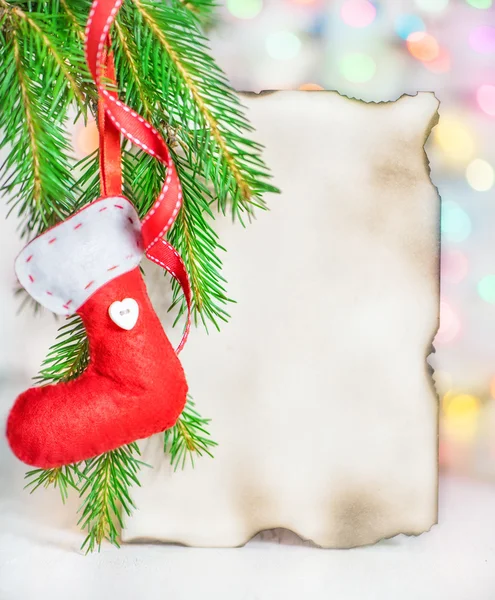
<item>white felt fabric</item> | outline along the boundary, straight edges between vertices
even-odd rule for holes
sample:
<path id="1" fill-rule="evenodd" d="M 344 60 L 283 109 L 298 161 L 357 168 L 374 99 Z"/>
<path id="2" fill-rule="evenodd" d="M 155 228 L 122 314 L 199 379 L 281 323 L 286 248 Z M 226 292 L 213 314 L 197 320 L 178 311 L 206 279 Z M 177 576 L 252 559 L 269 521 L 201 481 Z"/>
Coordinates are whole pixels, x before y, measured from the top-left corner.
<path id="1" fill-rule="evenodd" d="M 121 197 L 110 197 L 93 202 L 70 218 L 39 236 L 26 246 L 16 259 L 15 270 L 20 283 L 37 302 L 57 314 L 69 315 L 74 313 L 95 291 L 114 278 L 135 268 L 142 261 L 143 249 L 140 221 L 135 209 L 129 201 Z"/>

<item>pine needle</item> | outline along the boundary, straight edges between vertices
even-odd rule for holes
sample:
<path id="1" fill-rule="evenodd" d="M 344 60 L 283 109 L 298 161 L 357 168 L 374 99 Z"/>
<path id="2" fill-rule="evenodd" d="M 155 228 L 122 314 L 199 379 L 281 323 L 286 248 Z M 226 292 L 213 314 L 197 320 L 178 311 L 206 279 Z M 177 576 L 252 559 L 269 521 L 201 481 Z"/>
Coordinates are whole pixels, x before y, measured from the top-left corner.
<path id="1" fill-rule="evenodd" d="M 141 454 L 136 442 L 106 453 L 93 459 L 88 460 L 82 472 L 83 483 L 79 493 L 84 499 L 80 511 L 82 513 L 78 523 L 88 533 L 81 547 L 87 553 L 101 549 L 101 544 L 106 540 L 119 548 L 119 531 L 123 526 L 122 511 L 129 515 L 135 506 L 130 495 L 130 488 L 134 485 L 140 485 L 137 475 L 141 467 L 148 466 L 136 457 Z"/>
<path id="2" fill-rule="evenodd" d="M 32 3 L 13 4 L 0 0 L 0 129 L 1 133 L 0 149 L 9 148 L 7 157 L 0 169 L 0 191 L 6 194 L 21 220 L 22 234 L 27 237 L 35 235 L 70 215 L 75 207 L 75 187 L 70 164 L 70 146 L 66 129 L 67 113 L 72 102 L 79 103 L 80 111 L 84 110 L 84 95 L 80 88 L 83 80 L 82 55 L 79 48 L 67 44 L 62 36 L 63 24 L 56 13 L 50 18 L 42 12 L 37 12 Z M 65 60 L 68 50 L 73 56 L 72 62 Z"/>
<path id="3" fill-rule="evenodd" d="M 218 444 L 211 439 L 210 434 L 207 428 L 211 420 L 206 418 L 201 417 L 195 409 L 195 404 L 190 396 L 188 396 L 187 404 L 177 422 L 174 426 L 164 432 L 164 452 L 170 455 L 170 461 L 175 471 L 179 468 L 184 469 L 188 459 L 193 469 L 195 455 L 200 457 L 205 454 L 213 458 L 212 449 Z"/>
<path id="4" fill-rule="evenodd" d="M 37 469 L 29 471 L 25 474 L 25 479 L 29 480 L 24 489 L 29 489 L 31 494 L 41 486 L 45 488 L 52 486 L 59 489 L 63 504 L 67 500 L 70 487 L 79 492 L 78 485 L 82 475 L 77 465 L 70 465 L 49 469 Z"/>
<path id="5" fill-rule="evenodd" d="M 39 383 L 46 384 L 63 382 L 68 381 L 77 377 L 86 369 L 89 361 L 89 344 L 84 325 L 81 319 L 78 315 L 72 315 L 67 321 L 59 330 L 56 343 L 50 349 L 46 358 L 43 363 L 39 375 L 34 379 Z"/>

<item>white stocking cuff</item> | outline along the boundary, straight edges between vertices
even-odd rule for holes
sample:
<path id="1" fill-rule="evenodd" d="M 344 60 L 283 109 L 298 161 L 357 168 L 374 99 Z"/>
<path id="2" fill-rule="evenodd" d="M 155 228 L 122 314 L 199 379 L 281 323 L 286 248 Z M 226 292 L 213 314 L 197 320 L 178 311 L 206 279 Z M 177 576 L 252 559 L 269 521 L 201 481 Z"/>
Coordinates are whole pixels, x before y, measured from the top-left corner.
<path id="1" fill-rule="evenodd" d="M 46 308 L 58 314 L 69 315 L 75 313 L 95 291 L 111 280 L 133 269 L 140 264 L 143 254 L 143 247 L 140 221 L 135 209 L 127 199 L 120 197 L 112 197 L 95 201 L 81 210 L 65 221 L 55 226 L 36 238 L 25 247 L 16 259 L 15 268 L 17 276 L 21 284 L 33 298 Z"/>

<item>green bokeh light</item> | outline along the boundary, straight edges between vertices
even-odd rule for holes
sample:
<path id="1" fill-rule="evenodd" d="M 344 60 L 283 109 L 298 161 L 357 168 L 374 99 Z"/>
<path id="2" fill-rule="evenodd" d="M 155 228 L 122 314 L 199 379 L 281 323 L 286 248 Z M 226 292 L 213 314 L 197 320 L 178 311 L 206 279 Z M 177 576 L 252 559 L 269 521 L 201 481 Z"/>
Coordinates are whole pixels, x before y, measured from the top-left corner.
<path id="1" fill-rule="evenodd" d="M 263 0 L 227 0 L 227 8 L 232 15 L 240 19 L 252 19 L 259 15 L 263 7 Z"/>
<path id="2" fill-rule="evenodd" d="M 376 63 L 370 56 L 360 53 L 352 53 L 344 56 L 340 62 L 340 70 L 343 76 L 349 81 L 353 83 L 363 83 L 372 79 L 376 71 Z"/>
<path id="3" fill-rule="evenodd" d="M 495 275 L 489 275 L 482 278 L 478 284 L 478 292 L 481 298 L 485 301 L 489 303 L 495 304 Z"/>
<path id="4" fill-rule="evenodd" d="M 493 1 L 494 0 L 466 0 L 469 5 L 475 8 L 480 9 L 488 9 L 492 7 Z"/>
<path id="5" fill-rule="evenodd" d="M 471 232 L 471 221 L 468 214 L 457 204 L 451 201 L 445 201 L 442 206 L 441 225 L 441 229 L 444 239 L 451 242 L 460 242 L 465 240 Z"/>
<path id="6" fill-rule="evenodd" d="M 291 59 L 296 57 L 300 50 L 302 45 L 301 40 L 293 33 L 289 31 L 278 31 L 270 34 L 266 39 L 266 48 L 269 55 L 274 59 L 285 60 Z"/>

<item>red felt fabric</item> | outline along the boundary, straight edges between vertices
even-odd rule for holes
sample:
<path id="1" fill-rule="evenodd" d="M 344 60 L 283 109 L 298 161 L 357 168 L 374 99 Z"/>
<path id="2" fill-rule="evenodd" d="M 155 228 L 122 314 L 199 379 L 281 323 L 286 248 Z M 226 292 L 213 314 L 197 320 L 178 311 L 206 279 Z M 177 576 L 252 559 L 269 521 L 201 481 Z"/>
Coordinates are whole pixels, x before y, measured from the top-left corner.
<path id="1" fill-rule="evenodd" d="M 118 277 L 95 292 L 78 311 L 84 322 L 90 342 L 90 363 L 86 371 L 76 380 L 49 386 L 31 388 L 18 397 L 8 419 L 7 435 L 11 448 L 18 458 L 27 464 L 42 468 L 51 468 L 73 463 L 96 456 L 139 439 L 146 438 L 173 426 L 182 411 L 186 401 L 187 385 L 182 367 L 151 304 L 140 271 L 136 269 Z M 113 302 L 130 297 L 139 303 L 139 318 L 134 328 L 129 331 L 120 328 L 109 318 L 108 309 Z"/>

